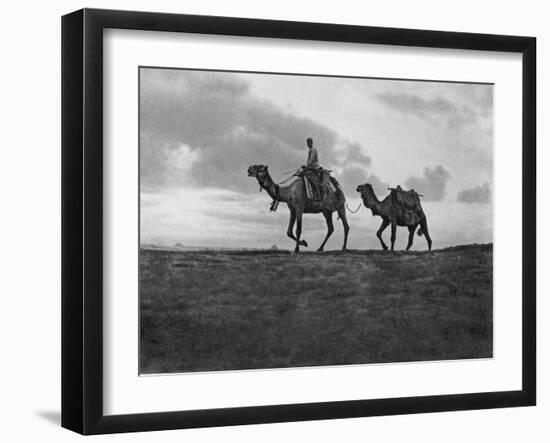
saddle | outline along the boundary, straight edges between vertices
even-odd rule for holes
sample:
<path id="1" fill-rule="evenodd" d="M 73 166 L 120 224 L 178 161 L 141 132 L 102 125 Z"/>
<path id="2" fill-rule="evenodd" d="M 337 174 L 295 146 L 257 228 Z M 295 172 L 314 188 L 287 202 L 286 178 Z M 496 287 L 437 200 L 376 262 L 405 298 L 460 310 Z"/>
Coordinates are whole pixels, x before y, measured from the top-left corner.
<path id="1" fill-rule="evenodd" d="M 306 197 L 313 201 L 319 202 L 324 200 L 332 193 L 338 192 L 330 176 L 330 170 L 328 170 L 321 168 L 306 168 L 296 173 L 295 175 L 303 178 L 306 191 Z"/>
<path id="2" fill-rule="evenodd" d="M 395 188 L 388 188 L 391 192 L 391 200 L 395 208 L 397 208 L 399 215 L 408 226 L 416 223 L 425 217 L 420 201 L 421 194 L 419 194 L 413 189 L 406 191 L 399 186 Z"/>

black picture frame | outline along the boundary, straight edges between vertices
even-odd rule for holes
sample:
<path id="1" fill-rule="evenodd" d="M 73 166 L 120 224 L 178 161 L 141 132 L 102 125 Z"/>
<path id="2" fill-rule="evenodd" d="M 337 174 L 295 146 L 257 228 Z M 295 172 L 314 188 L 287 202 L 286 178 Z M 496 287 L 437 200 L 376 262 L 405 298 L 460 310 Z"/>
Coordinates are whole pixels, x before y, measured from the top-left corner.
<path id="1" fill-rule="evenodd" d="M 63 16 L 62 21 L 62 426 L 83 434 L 95 434 L 340 418 L 510 407 L 535 405 L 536 401 L 536 38 L 525 37 L 402 29 L 205 16 L 84 9 Z M 103 30 L 108 28 L 324 41 L 509 52 L 522 54 L 522 143 L 523 173 L 522 242 L 522 389 L 516 391 L 492 392 L 298 404 L 290 404 L 106 416 L 103 412 L 103 303 L 102 294 L 103 274 L 103 161 Z"/>

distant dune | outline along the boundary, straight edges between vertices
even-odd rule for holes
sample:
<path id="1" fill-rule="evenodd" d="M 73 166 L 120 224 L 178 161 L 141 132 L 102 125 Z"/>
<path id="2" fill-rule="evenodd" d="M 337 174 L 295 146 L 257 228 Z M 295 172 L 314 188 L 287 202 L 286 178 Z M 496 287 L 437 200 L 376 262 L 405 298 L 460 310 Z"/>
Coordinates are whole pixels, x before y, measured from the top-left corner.
<path id="1" fill-rule="evenodd" d="M 480 358 L 492 358 L 493 326 L 493 249 L 491 244 L 459 246 L 432 251 L 390 252 L 380 250 L 294 254 L 284 250 L 261 250 L 163 249 L 142 247 L 140 255 L 140 373 L 152 373 L 375 363 Z"/>

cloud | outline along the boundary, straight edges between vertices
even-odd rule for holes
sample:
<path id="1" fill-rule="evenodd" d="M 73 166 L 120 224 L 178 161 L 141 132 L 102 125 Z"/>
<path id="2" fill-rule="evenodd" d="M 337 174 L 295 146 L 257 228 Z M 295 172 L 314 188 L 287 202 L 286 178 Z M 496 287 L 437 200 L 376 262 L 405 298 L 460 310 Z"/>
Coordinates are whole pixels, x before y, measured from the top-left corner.
<path id="1" fill-rule="evenodd" d="M 492 118 L 493 104 L 494 100 L 493 97 L 494 93 L 492 85 L 469 85 L 465 84 L 460 87 L 464 99 L 468 100 L 479 112 L 483 117 Z"/>
<path id="2" fill-rule="evenodd" d="M 445 119 L 449 127 L 456 128 L 475 122 L 478 116 L 476 111 L 470 105 L 460 104 L 443 97 L 439 96 L 432 98 L 425 98 L 415 94 L 406 92 L 394 92 L 388 91 L 375 96 L 378 101 L 395 110 L 404 114 L 411 115 L 421 119 L 432 121 L 436 119 Z M 491 95 L 491 104 L 492 102 L 492 93 Z"/>
<path id="3" fill-rule="evenodd" d="M 467 189 L 460 191 L 457 196 L 457 201 L 465 203 L 489 203 L 491 200 L 491 188 L 488 182 L 483 183 L 483 184 Z"/>
<path id="4" fill-rule="evenodd" d="M 413 112 L 420 115 L 430 113 L 447 113 L 454 110 L 454 105 L 447 100 L 440 97 L 432 99 L 426 99 L 411 93 L 404 93 L 388 92 L 390 91 L 376 95 L 376 97 L 382 102 L 404 112 Z"/>
<path id="5" fill-rule="evenodd" d="M 350 163 L 355 163 L 364 166 L 370 166 L 372 161 L 371 157 L 365 154 L 362 150 L 361 146 L 355 143 L 348 145 L 347 150 L 346 161 Z"/>
<path id="6" fill-rule="evenodd" d="M 424 200 L 429 201 L 440 201 L 445 197 L 446 184 L 451 175 L 442 165 L 438 165 L 432 168 L 425 168 L 422 177 L 411 177 L 405 181 L 406 186 L 424 195 Z"/>
<path id="7" fill-rule="evenodd" d="M 386 197 L 388 184 L 414 188 L 428 197 L 422 200 L 438 247 L 460 243 L 492 241 L 492 208 L 491 204 L 477 205 L 475 211 L 468 211 L 458 195 L 493 176 L 493 87 L 485 85 L 364 79 L 347 79 L 142 68 L 140 72 L 140 113 L 141 237 L 144 242 L 172 245 L 177 243 L 202 246 L 255 247 L 292 247 L 292 241 L 287 238 L 288 212 L 285 204 L 274 214 L 268 210 L 271 200 L 265 192 L 260 193 L 255 179 L 247 177 L 246 169 L 252 164 L 268 164 L 275 181 L 287 178 L 282 173 L 303 164 L 307 158 L 306 137 L 313 137 L 323 166 L 332 170 L 345 191 L 349 206 L 355 208 L 361 198 L 354 188 L 363 183 L 371 183 L 380 199 Z M 352 232 L 349 245 L 353 248 L 380 247 L 374 233 L 379 223 L 370 221 L 369 210 L 349 215 Z M 326 229 L 322 215 L 307 215 L 304 220 L 304 236 L 313 245 L 322 242 Z M 341 247 L 342 229 L 335 220 L 336 233 L 328 247 Z"/>
<path id="8" fill-rule="evenodd" d="M 368 183 L 370 183 L 379 197 L 386 194 L 389 184 L 383 181 L 373 174 L 369 174 L 365 169 L 355 166 L 350 166 L 343 169 L 341 176 L 341 184 L 346 195 L 349 196 L 357 197 L 356 189 L 358 185 Z"/>
<path id="9" fill-rule="evenodd" d="M 140 171 L 143 189 L 152 189 L 175 186 L 209 187 L 234 190 L 240 192 L 254 192 L 256 187 L 247 176 L 246 171 L 251 164 L 268 164 L 276 177 L 283 172 L 304 164 L 307 157 L 306 137 L 312 137 L 319 152 L 321 164 L 329 169 L 343 163 L 345 154 L 354 162 L 366 165 L 370 164 L 370 157 L 364 154 L 360 146 L 341 139 L 335 131 L 308 118 L 298 117 L 288 113 L 250 93 L 249 85 L 237 74 L 155 69 L 141 69 L 140 120 Z"/>

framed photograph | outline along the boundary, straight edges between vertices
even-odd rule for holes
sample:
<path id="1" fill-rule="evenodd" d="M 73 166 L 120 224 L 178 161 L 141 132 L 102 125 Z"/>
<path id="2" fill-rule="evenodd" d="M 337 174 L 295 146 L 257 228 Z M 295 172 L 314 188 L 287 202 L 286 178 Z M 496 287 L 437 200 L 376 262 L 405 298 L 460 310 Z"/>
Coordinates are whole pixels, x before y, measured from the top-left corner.
<path id="1" fill-rule="evenodd" d="M 234 18 L 84 9 L 62 17 L 62 426 L 83 434 L 93 434 L 536 405 L 536 159 L 536 38 Z"/>

